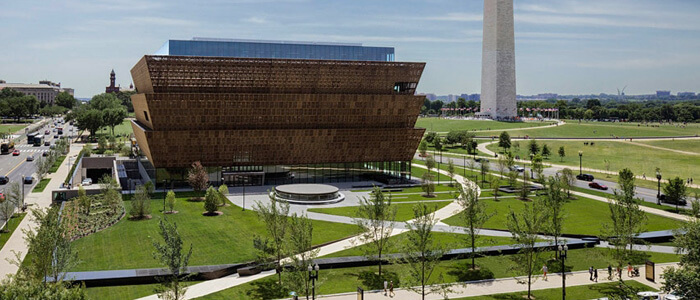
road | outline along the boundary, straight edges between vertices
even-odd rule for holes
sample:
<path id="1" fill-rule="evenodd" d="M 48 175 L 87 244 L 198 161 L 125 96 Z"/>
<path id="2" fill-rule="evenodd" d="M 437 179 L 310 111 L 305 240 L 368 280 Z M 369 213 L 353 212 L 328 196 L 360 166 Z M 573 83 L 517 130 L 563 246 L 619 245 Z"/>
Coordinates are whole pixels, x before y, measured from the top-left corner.
<path id="1" fill-rule="evenodd" d="M 42 153 L 50 150 L 50 146 L 34 146 L 27 143 L 26 135 L 24 135 L 14 147 L 21 153 L 17 156 L 13 156 L 12 153 L 0 155 L 0 175 L 9 177 L 10 181 L 8 184 L 0 185 L 0 192 L 6 195 L 6 189 L 9 189 L 10 184 L 14 182 L 23 182 L 22 178 L 25 176 L 31 176 L 34 178 L 31 184 L 22 184 L 26 196 L 30 192 L 38 182 L 35 175 L 36 167 L 34 161 L 27 161 L 27 157 L 31 155 L 35 158 L 42 157 Z M 56 134 L 53 127 L 53 122 L 50 122 L 39 130 L 40 133 L 45 135 L 45 141 L 49 141 L 53 145 L 56 139 L 54 137 Z M 64 128 L 64 135 L 70 135 L 72 130 L 78 130 L 67 124 L 57 125 Z M 0 218 L 0 225 L 4 224 L 5 220 Z M 44 134 L 46 130 L 49 130 L 50 134 Z"/>

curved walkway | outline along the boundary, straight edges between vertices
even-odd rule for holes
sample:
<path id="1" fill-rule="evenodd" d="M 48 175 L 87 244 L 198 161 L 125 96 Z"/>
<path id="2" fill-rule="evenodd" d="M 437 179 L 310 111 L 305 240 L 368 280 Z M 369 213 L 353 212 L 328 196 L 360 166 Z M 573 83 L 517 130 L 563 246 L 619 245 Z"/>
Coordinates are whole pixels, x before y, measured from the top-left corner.
<path id="1" fill-rule="evenodd" d="M 503 129 L 485 130 L 477 130 L 469 131 L 470 133 L 491 132 L 501 132 L 505 130 L 530 130 L 543 129 L 548 128 L 555 127 L 566 124 L 565 122 L 560 120 L 556 123 L 549 125 L 539 126 L 520 128 Z M 436 132 L 437 134 L 442 135 L 449 133 L 450 132 Z M 525 122 L 528 123 L 534 123 L 532 122 Z"/>
<path id="2" fill-rule="evenodd" d="M 629 142 L 624 142 L 626 143 L 643 147 L 645 147 L 659 150 L 673 152 L 681 154 L 697 156 L 700 156 L 700 153 L 695 152 L 691 152 L 673 149 L 656 146 L 640 143 L 633 142 L 631 141 L 627 141 Z M 690 138 L 693 139 L 699 139 L 697 138 Z"/>

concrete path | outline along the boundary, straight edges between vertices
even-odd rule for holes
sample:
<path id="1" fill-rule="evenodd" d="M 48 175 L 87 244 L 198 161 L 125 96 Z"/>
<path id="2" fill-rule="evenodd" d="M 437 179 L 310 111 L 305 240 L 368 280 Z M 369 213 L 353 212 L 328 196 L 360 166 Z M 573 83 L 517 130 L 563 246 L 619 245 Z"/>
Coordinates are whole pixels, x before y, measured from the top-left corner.
<path id="1" fill-rule="evenodd" d="M 24 239 L 24 231 L 35 229 L 37 224 L 30 213 L 25 217 L 0 251 L 0 279 L 4 279 L 7 275 L 17 273 L 18 267 L 8 261 L 15 259 L 15 253 L 20 253 L 19 260 L 23 260 L 27 252 L 27 245 Z M 49 207 L 51 203 L 51 195 L 53 190 L 58 190 L 66 177 L 67 177 L 71 167 L 67 158 L 77 156 L 83 145 L 73 145 L 72 143 L 67 157 L 55 173 L 49 174 L 45 177 L 51 179 L 42 193 L 28 193 L 25 200 L 29 207 L 29 211 L 32 209 L 41 209 Z"/>
<path id="2" fill-rule="evenodd" d="M 451 299 L 465 297 L 474 297 L 506 293 L 521 292 L 527 292 L 527 285 L 517 283 L 518 279 L 528 279 L 521 277 L 515 278 L 508 278 L 470 282 L 452 287 L 453 292 L 447 295 Z M 392 297 L 384 296 L 383 291 L 365 291 L 364 295 L 364 299 L 368 300 L 389 299 L 420 299 L 420 295 L 410 291 L 402 289 L 395 289 L 395 295 Z M 560 289 L 562 286 L 562 278 L 561 274 L 549 274 L 548 280 L 543 280 L 539 275 L 532 286 L 532 290 L 555 289 Z M 590 276 L 587 270 L 578 272 L 566 273 L 566 287 L 591 285 L 596 284 L 596 282 L 590 280 Z M 623 273 L 623 280 L 633 280 L 654 288 L 659 288 L 662 281 L 657 275 L 657 283 L 647 281 L 643 276 L 637 277 L 628 277 L 625 271 Z M 336 300 L 353 300 L 357 299 L 357 293 L 344 293 L 333 295 L 325 295 L 318 298 Z M 604 283 L 616 281 L 607 279 L 607 269 L 598 269 L 599 279 L 597 283 Z M 677 267 L 676 263 L 668 264 L 656 264 L 657 274 L 662 274 L 668 267 Z M 444 299 L 442 295 L 432 294 L 426 296 L 426 299 L 433 300 Z M 640 266 L 639 265 L 642 274 L 645 266 Z"/>
<path id="3" fill-rule="evenodd" d="M 540 126 L 532 127 L 521 128 L 507 129 L 508 130 L 530 130 L 543 129 L 548 128 L 555 127 L 566 124 L 564 121 L 557 121 L 559 122 L 549 125 Z M 471 133 L 492 132 L 501 132 L 505 130 L 503 129 L 496 129 L 492 130 L 478 130 L 468 131 Z M 445 135 L 449 133 L 450 132 L 435 132 L 440 135 Z M 553 121 L 555 120 L 552 120 L 548 121 L 544 121 L 544 123 L 548 123 Z M 537 123 L 535 122 L 525 122 L 528 123 Z"/>
<path id="4" fill-rule="evenodd" d="M 676 254 L 676 248 L 674 247 L 668 246 L 646 245 L 633 245 L 633 249 L 637 251 L 655 252 L 659 253 Z M 609 243 L 605 241 L 601 241 L 599 245 L 595 246 L 601 248 L 607 248 L 611 249 L 615 247 L 609 244 Z"/>
<path id="5" fill-rule="evenodd" d="M 640 143 L 629 141 L 627 142 L 625 142 L 625 143 L 654 149 L 665 151 L 673 152 L 686 155 L 700 156 L 700 153 L 694 152 L 685 151 L 667 148 L 656 146 Z"/>

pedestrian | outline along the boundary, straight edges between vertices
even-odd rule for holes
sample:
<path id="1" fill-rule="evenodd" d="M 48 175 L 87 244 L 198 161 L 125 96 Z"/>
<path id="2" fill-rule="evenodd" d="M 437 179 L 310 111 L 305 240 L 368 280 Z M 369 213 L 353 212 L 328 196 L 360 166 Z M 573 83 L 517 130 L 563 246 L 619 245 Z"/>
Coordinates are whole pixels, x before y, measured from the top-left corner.
<path id="1" fill-rule="evenodd" d="M 594 269 L 594 281 L 597 282 L 598 282 L 598 270 L 596 269 Z"/>
<path id="2" fill-rule="evenodd" d="M 592 265 L 589 269 L 590 278 L 588 279 L 591 281 L 593 281 L 593 271 L 594 269 Z"/>
<path id="3" fill-rule="evenodd" d="M 628 268 L 627 266 L 628 273 L 628 277 L 631 277 L 632 272 L 633 268 L 632 267 L 631 262 L 628 262 Z"/>
<path id="4" fill-rule="evenodd" d="M 387 296 L 388 280 L 387 282 L 385 279 L 384 284 L 384 296 Z"/>
<path id="5" fill-rule="evenodd" d="M 393 281 L 394 280 L 390 281 L 389 290 L 390 294 L 388 295 L 391 297 L 395 296 L 394 291 L 394 286 Z"/>
<path id="6" fill-rule="evenodd" d="M 544 264 L 541 270 L 542 270 L 543 274 L 543 278 L 546 282 L 547 280 L 547 276 L 548 268 L 546 264 Z"/>
<path id="7" fill-rule="evenodd" d="M 645 173 L 642 174 L 644 175 L 642 175 L 644 180 L 646 180 L 647 179 Z"/>
<path id="8" fill-rule="evenodd" d="M 608 280 L 612 280 L 613 275 L 612 272 L 612 267 L 610 263 L 608 266 Z"/>

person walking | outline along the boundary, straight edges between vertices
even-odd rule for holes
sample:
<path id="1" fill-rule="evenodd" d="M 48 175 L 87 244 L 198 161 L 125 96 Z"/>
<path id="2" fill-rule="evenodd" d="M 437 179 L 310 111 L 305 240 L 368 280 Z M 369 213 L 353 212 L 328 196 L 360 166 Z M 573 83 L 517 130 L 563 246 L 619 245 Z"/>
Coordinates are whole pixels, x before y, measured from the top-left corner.
<path id="1" fill-rule="evenodd" d="M 596 269 L 594 269 L 594 280 L 597 284 L 598 280 L 598 270 Z"/>
<path id="2" fill-rule="evenodd" d="M 589 269 L 589 273 L 590 275 L 589 280 L 592 281 L 593 281 L 593 273 L 594 269 L 592 265 Z"/>
<path id="3" fill-rule="evenodd" d="M 388 280 L 387 282 L 385 279 L 384 284 L 384 296 L 387 296 Z"/>
<path id="4" fill-rule="evenodd" d="M 542 270 L 543 274 L 543 280 L 547 281 L 548 280 L 547 278 L 548 268 L 546 264 L 544 264 L 541 270 Z"/>
<path id="5" fill-rule="evenodd" d="M 390 281 L 389 290 L 389 295 L 390 297 L 394 297 L 395 295 L 394 290 L 394 286 L 393 281 L 394 280 Z"/>
<path id="6" fill-rule="evenodd" d="M 633 268 L 632 267 L 631 262 L 628 262 L 627 270 L 628 272 L 628 277 L 631 277 Z"/>
<path id="7" fill-rule="evenodd" d="M 608 280 L 612 280 L 613 275 L 612 271 L 612 267 L 610 263 L 608 266 Z"/>

